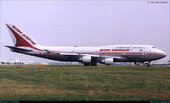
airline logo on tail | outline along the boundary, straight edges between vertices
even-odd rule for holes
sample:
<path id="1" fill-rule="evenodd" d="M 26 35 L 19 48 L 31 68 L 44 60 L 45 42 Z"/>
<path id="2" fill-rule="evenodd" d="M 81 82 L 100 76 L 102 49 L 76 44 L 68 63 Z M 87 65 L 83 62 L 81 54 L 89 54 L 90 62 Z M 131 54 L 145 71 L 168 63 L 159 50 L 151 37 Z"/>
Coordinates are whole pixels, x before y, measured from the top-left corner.
<path id="1" fill-rule="evenodd" d="M 34 45 L 36 44 L 32 39 L 25 34 L 22 34 L 23 38 L 24 37 Z"/>
<path id="2" fill-rule="evenodd" d="M 15 46 L 22 46 L 31 47 L 31 46 L 36 44 L 32 39 L 25 34 L 14 25 L 6 24 L 10 32 L 12 38 L 14 42 Z"/>
<path id="3" fill-rule="evenodd" d="M 29 37 L 25 34 L 23 34 L 23 32 L 18 29 L 15 25 L 11 26 L 17 31 L 24 37 L 33 44 L 35 45 L 36 43 Z"/>

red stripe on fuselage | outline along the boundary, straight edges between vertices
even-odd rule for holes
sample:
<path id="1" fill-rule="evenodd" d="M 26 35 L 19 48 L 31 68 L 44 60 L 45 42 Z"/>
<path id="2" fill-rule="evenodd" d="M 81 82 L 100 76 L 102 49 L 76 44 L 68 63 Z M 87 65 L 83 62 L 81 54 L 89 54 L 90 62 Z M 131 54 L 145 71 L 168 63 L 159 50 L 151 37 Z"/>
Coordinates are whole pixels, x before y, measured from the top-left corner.
<path id="1" fill-rule="evenodd" d="M 142 55 L 149 56 L 164 56 L 164 54 L 155 52 L 149 53 L 151 52 L 99 52 L 98 55 L 111 55 L 109 56 L 114 55 L 141 55 L 144 56 Z"/>

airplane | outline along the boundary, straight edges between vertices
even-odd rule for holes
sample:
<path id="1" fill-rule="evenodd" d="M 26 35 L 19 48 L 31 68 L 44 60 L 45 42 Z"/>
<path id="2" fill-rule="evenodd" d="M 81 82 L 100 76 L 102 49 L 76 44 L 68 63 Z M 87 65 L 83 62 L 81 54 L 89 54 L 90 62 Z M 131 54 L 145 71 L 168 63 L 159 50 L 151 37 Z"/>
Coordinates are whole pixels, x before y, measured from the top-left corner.
<path id="1" fill-rule="evenodd" d="M 163 58 L 168 55 L 166 55 L 166 53 L 157 48 L 152 45 L 112 45 L 93 47 L 80 47 L 76 46 L 70 47 L 61 47 L 43 46 L 41 45 L 36 42 L 30 37 L 24 33 L 14 25 L 12 24 L 6 24 L 13 42 L 15 46 L 5 46 L 8 47 L 13 52 L 29 55 L 48 59 L 57 61 L 78 62 L 82 63 L 85 66 L 97 66 L 97 63 L 99 63 L 107 65 L 112 65 L 114 61 L 115 62 L 134 62 L 135 64 L 139 62 L 142 63 L 147 66 L 151 66 L 151 61 L 157 60 Z"/>

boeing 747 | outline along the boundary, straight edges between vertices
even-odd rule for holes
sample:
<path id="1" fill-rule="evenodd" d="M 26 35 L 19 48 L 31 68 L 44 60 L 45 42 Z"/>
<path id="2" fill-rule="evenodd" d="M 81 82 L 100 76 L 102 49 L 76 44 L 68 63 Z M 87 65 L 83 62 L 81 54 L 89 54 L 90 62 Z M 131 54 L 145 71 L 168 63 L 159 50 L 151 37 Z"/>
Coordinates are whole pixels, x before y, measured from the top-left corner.
<path id="1" fill-rule="evenodd" d="M 152 45 L 110 45 L 106 46 L 90 47 L 79 47 L 75 46 L 71 47 L 57 47 L 43 46 L 34 41 L 33 39 L 24 33 L 14 25 L 8 24 L 6 24 L 7 27 L 11 36 L 14 46 L 5 46 L 8 47 L 13 52 L 39 57 L 48 59 L 53 60 L 60 61 L 79 62 L 84 64 L 84 66 L 96 66 L 98 62 L 99 63 L 107 65 L 112 65 L 114 61 L 115 62 L 133 62 L 135 63 L 140 62 L 145 64 L 148 66 L 150 66 L 151 61 L 157 60 L 165 57 L 166 55 L 164 52 L 157 48 Z"/>

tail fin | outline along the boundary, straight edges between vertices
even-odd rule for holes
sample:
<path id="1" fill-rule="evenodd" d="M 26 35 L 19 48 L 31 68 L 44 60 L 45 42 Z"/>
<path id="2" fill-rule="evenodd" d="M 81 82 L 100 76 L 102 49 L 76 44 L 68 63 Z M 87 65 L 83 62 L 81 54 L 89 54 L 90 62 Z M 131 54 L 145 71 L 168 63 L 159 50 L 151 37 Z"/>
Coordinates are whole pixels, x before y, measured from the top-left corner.
<path id="1" fill-rule="evenodd" d="M 10 34 L 15 46 L 31 47 L 32 47 L 37 44 L 34 40 L 29 37 L 21 31 L 14 25 L 10 24 L 6 24 L 6 25 L 8 28 Z"/>

